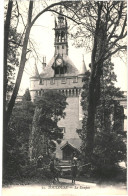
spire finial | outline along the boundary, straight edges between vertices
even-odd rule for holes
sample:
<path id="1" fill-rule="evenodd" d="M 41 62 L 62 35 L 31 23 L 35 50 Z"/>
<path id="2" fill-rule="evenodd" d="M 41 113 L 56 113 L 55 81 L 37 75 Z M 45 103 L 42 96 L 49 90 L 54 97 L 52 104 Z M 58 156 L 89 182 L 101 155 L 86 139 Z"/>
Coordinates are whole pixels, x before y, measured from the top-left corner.
<path id="1" fill-rule="evenodd" d="M 55 18 L 54 16 L 55 28 L 57 25 L 56 16 Z"/>
<path id="2" fill-rule="evenodd" d="M 60 8 L 58 9 L 60 9 L 58 19 L 63 19 L 64 21 L 64 16 L 62 16 L 63 14 L 62 10 L 62 6 L 60 4 Z"/>
<path id="3" fill-rule="evenodd" d="M 32 77 L 39 77 L 39 74 L 38 69 L 36 64 L 36 60 L 35 63 L 34 62 L 33 67 L 31 73 Z"/>
<path id="4" fill-rule="evenodd" d="M 43 60 L 42 64 L 43 66 L 43 70 L 46 66 L 46 56 L 43 56 Z"/>
<path id="5" fill-rule="evenodd" d="M 82 64 L 80 72 L 80 74 L 85 74 L 85 73 L 87 70 L 84 59 L 84 54 L 82 54 Z"/>
<path id="6" fill-rule="evenodd" d="M 62 14 L 62 6 L 60 4 L 60 14 Z"/>

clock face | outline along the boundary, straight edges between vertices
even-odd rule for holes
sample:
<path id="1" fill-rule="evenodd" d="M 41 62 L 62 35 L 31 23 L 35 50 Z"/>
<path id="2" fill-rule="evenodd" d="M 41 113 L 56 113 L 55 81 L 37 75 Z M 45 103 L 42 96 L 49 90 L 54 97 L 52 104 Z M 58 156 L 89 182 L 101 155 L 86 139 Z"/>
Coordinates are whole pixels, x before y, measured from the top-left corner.
<path id="1" fill-rule="evenodd" d="M 62 64 L 62 60 L 63 59 L 60 58 L 56 59 L 56 63 L 57 65 L 61 65 Z"/>

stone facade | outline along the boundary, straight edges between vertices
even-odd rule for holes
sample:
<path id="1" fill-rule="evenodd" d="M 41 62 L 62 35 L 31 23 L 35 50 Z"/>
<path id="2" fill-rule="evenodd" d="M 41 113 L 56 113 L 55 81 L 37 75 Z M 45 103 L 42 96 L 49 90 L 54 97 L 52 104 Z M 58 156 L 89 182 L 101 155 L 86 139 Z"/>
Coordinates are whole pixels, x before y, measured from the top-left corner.
<path id="1" fill-rule="evenodd" d="M 43 69 L 41 73 L 39 75 L 37 67 L 35 64 L 33 71 L 32 77 L 30 79 L 30 92 L 32 101 L 34 101 L 35 100 L 37 96 L 42 96 L 43 93 L 48 90 L 55 90 L 65 94 L 67 96 L 67 100 L 66 100 L 68 104 L 65 110 L 66 114 L 66 115 L 65 119 L 61 119 L 58 124 L 59 127 L 63 129 L 64 137 L 60 145 L 57 145 L 56 156 L 57 157 L 61 159 L 69 159 L 71 158 L 71 154 L 65 155 L 65 157 L 63 157 L 63 152 L 61 148 L 68 143 L 70 148 L 71 152 L 80 148 L 80 139 L 76 131 L 77 128 L 81 128 L 82 124 L 81 122 L 82 118 L 82 109 L 80 104 L 82 84 L 82 79 L 86 70 L 87 70 L 84 62 L 84 58 L 82 64 L 80 65 L 81 69 L 79 72 L 74 64 L 73 64 L 68 55 L 68 43 L 67 30 L 68 28 L 66 19 L 60 15 L 58 17 L 58 21 L 55 21 L 55 44 L 54 42 L 55 49 L 55 53 L 49 64 L 46 65 L 46 60 L 47 59 L 43 58 Z M 61 11 L 60 9 L 60 13 L 61 15 Z"/>

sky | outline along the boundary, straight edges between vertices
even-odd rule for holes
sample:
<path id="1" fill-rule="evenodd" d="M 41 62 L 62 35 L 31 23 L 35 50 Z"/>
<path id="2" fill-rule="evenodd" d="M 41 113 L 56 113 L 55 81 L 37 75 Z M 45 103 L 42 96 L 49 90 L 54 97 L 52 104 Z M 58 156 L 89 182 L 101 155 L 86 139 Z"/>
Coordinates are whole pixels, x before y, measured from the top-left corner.
<path id="1" fill-rule="evenodd" d="M 54 54 L 54 29 L 53 31 L 54 25 L 55 15 L 54 15 L 49 12 L 47 12 L 40 16 L 37 20 L 33 27 L 32 27 L 30 35 L 30 39 L 34 44 L 35 49 L 39 56 L 41 61 L 43 60 L 43 56 L 46 56 L 46 60 L 47 64 L 50 61 Z M 124 58 L 124 62 L 118 57 L 115 58 L 112 58 L 112 62 L 113 62 L 115 66 L 115 72 L 117 76 L 117 81 L 116 86 L 120 87 L 122 91 L 126 91 L 127 89 L 127 63 L 126 58 Z M 69 39 L 68 38 L 69 52 L 69 57 L 79 70 L 82 63 L 83 56 L 84 54 L 84 58 L 87 69 L 89 69 L 88 65 L 91 61 L 91 54 L 86 52 L 83 48 L 76 49 L 74 45 L 73 47 L 73 43 L 74 42 Z M 30 87 L 29 86 L 29 78 L 31 75 L 32 66 L 35 64 L 35 60 L 36 59 L 27 57 L 28 59 L 26 63 L 25 68 L 20 87 L 20 91 L 19 94 L 24 94 L 25 89 Z M 27 9 L 28 1 L 22 1 L 20 8 L 21 10 L 22 8 L 23 15 L 26 19 L 27 17 L 25 16 Z M 34 10 L 34 12 L 42 10 L 41 0 L 38 3 L 38 10 Z M 18 29 L 20 33 L 23 29 L 23 27 L 20 23 L 22 23 L 20 20 Z M 37 66 L 40 73 L 41 71 L 42 66 L 40 62 L 39 63 L 38 61 Z M 46 2 L 50 3 L 50 0 Z M 69 25 L 69 20 L 68 23 Z"/>
<path id="2" fill-rule="evenodd" d="M 55 16 L 50 13 L 45 13 L 37 20 L 31 31 L 30 37 L 36 44 L 35 46 L 36 50 L 40 57 L 40 59 L 43 59 L 43 56 L 46 56 L 46 60 L 47 64 L 50 61 L 54 54 L 54 29 L 53 31 L 54 25 L 54 20 Z M 127 63 L 126 58 L 124 58 L 124 62 L 118 57 L 112 58 L 112 60 L 115 66 L 115 72 L 117 76 L 117 81 L 116 86 L 120 87 L 122 91 L 126 91 L 127 89 Z M 74 48 L 76 47 L 72 45 L 73 43 L 74 42 L 69 39 L 68 38 L 69 52 L 69 57 L 79 70 L 82 63 L 82 56 L 84 53 L 84 58 L 87 68 L 89 68 L 88 66 L 91 60 L 91 56 L 90 53 L 86 53 L 83 48 L 78 48 L 80 49 Z M 35 59 L 29 59 L 26 64 L 20 88 L 21 89 L 20 94 L 24 93 L 25 89 L 29 87 L 29 78 L 31 74 L 31 65 L 35 63 Z M 41 64 L 39 61 L 37 65 L 39 72 L 41 72 Z"/>

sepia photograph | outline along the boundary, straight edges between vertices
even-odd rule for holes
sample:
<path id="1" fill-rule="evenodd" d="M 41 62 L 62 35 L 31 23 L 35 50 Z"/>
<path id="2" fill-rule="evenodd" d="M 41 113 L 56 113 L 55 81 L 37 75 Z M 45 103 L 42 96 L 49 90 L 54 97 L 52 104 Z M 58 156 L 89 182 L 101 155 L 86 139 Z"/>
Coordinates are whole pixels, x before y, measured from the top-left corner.
<path id="1" fill-rule="evenodd" d="M 127 0 L 118 1 L 110 0 L 106 1 L 76 0 L 3 0 L 3 23 L 2 23 L 4 34 L 2 39 L 3 45 L 3 104 L 2 149 L 2 196 L 51 196 L 55 195 L 60 196 L 72 196 L 127 195 Z"/>

